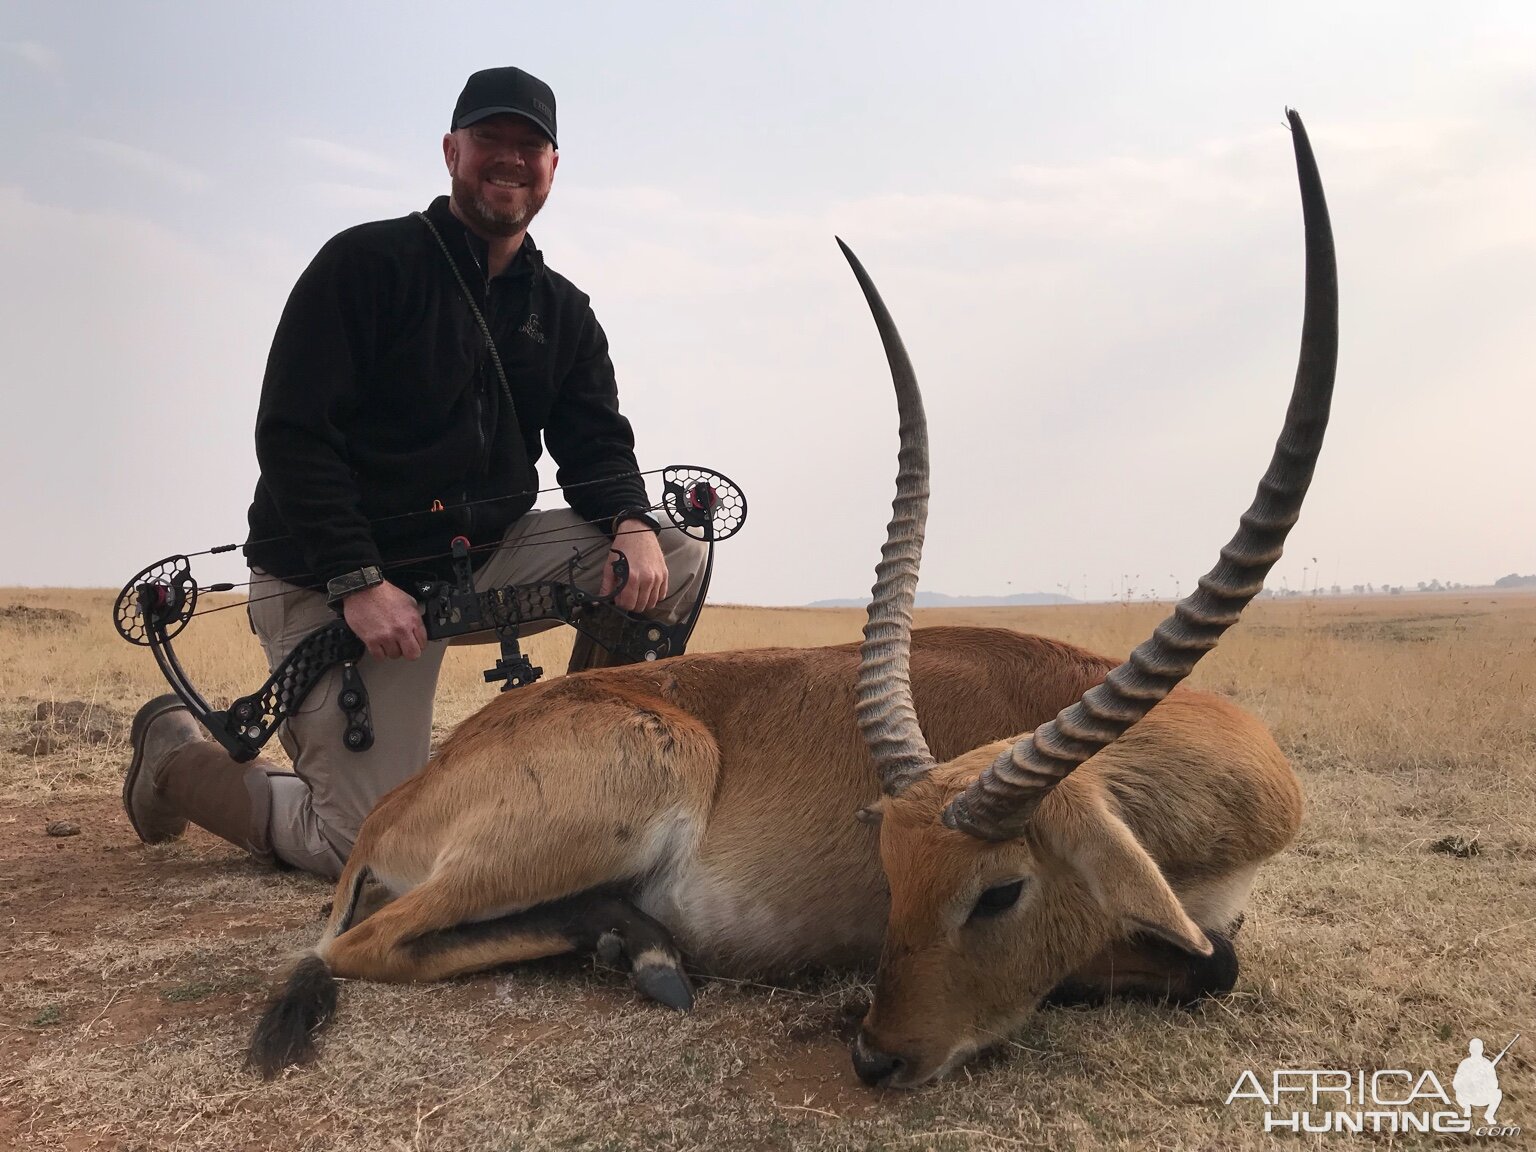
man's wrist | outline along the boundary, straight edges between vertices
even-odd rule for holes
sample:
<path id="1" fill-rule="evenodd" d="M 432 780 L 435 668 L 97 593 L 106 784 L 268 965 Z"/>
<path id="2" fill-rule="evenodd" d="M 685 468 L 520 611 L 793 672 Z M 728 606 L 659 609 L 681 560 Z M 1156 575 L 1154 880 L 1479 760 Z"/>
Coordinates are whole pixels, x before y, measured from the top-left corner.
<path id="1" fill-rule="evenodd" d="M 661 522 L 647 509 L 627 509 L 621 511 L 613 517 L 612 526 L 614 536 L 619 535 L 621 526 L 625 521 L 637 521 L 644 524 L 659 536 L 662 529 Z"/>
<path id="2" fill-rule="evenodd" d="M 385 581 L 379 566 L 369 565 L 338 576 L 328 581 L 326 587 L 327 603 L 332 609 L 337 609 L 346 597 L 370 587 L 378 586 Z"/>

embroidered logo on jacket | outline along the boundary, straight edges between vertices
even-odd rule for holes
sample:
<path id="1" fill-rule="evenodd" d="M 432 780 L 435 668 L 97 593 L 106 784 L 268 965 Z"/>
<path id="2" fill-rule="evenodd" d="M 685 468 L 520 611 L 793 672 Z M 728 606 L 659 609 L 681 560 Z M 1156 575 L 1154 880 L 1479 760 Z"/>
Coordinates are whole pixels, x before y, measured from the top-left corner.
<path id="1" fill-rule="evenodd" d="M 540 326 L 539 318 L 537 313 L 530 313 L 526 323 L 518 330 L 523 334 L 538 343 L 542 344 L 546 342 L 546 337 Z"/>

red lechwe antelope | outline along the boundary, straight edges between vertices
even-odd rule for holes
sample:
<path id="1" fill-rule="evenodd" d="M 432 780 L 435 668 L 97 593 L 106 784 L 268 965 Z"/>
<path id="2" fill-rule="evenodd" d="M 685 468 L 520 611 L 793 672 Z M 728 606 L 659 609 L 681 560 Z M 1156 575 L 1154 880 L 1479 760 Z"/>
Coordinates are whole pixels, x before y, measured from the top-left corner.
<path id="1" fill-rule="evenodd" d="M 1238 971 L 1231 943 L 1258 866 L 1292 840 L 1302 811 L 1297 781 L 1263 724 L 1224 698 L 1176 687 L 1260 589 L 1301 506 L 1327 423 L 1337 349 L 1337 297 L 1332 240 L 1320 182 L 1300 118 L 1290 114 L 1305 219 L 1307 282 L 1300 369 L 1274 459 L 1221 562 L 1122 665 L 1057 641 L 982 628 L 909 628 L 927 504 L 927 433 L 915 378 L 891 319 L 859 263 L 848 253 L 887 349 L 902 417 L 898 493 L 862 647 L 708 653 L 575 675 L 498 696 L 451 735 L 424 771 L 383 798 L 360 830 L 321 940 L 295 967 L 253 1034 L 250 1059 L 267 1077 L 310 1054 L 313 1033 L 335 1012 L 335 977 L 420 982 L 582 949 L 626 958 L 640 990 L 675 1008 L 693 1003 L 682 955 L 705 972 L 770 975 L 813 966 L 878 963 L 875 996 L 853 1049 L 855 1069 L 867 1083 L 908 1088 L 928 1081 L 1013 1032 L 1045 997 L 1135 993 L 1183 1000 L 1232 988 Z M 394 898 L 363 919 L 358 896 L 370 877 Z"/>

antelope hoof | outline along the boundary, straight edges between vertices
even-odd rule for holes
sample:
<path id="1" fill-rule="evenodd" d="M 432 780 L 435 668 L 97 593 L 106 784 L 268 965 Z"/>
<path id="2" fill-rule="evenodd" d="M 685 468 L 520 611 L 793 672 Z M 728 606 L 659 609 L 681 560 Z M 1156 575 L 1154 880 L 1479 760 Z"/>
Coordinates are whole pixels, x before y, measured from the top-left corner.
<path id="1" fill-rule="evenodd" d="M 625 952 L 623 939 L 616 932 L 608 931 L 603 933 L 598 937 L 594 951 L 596 956 L 602 963 L 616 967 L 624 961 Z"/>
<path id="2" fill-rule="evenodd" d="M 634 985 L 642 994 L 667 1007 L 684 1012 L 692 1010 L 694 999 L 691 983 L 675 958 L 659 951 L 649 951 L 640 953 L 633 963 L 632 978 Z"/>

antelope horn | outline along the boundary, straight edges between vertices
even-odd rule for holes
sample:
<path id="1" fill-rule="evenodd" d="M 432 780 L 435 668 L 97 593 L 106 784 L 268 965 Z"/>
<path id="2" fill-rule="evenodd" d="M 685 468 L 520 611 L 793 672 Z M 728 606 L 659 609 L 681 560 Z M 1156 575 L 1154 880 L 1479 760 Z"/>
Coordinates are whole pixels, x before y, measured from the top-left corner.
<path id="1" fill-rule="evenodd" d="M 997 758 L 944 812 L 944 824 L 984 840 L 999 841 L 1018 836 L 1043 797 L 1072 770 L 1121 736 L 1189 674 L 1259 591 L 1300 511 L 1322 443 L 1330 407 L 1337 355 L 1337 282 L 1334 247 L 1323 190 L 1307 135 L 1298 114 L 1288 109 L 1300 185 L 1306 235 L 1306 298 L 1298 371 L 1284 426 L 1268 469 L 1236 535 L 1221 553 L 1221 560 L 1127 660 L 1078 701 Z"/>
<path id="2" fill-rule="evenodd" d="M 915 374 L 895 325 L 870 277 L 849 247 L 838 238 L 838 244 L 849 263 L 871 309 L 892 373 L 901 421 L 897 492 L 867 616 L 857 684 L 859 728 L 879 771 L 884 792 L 896 796 L 935 765 L 922 734 L 912 701 L 909 668 L 912 615 L 927 514 L 929 466 L 926 419 Z"/>

